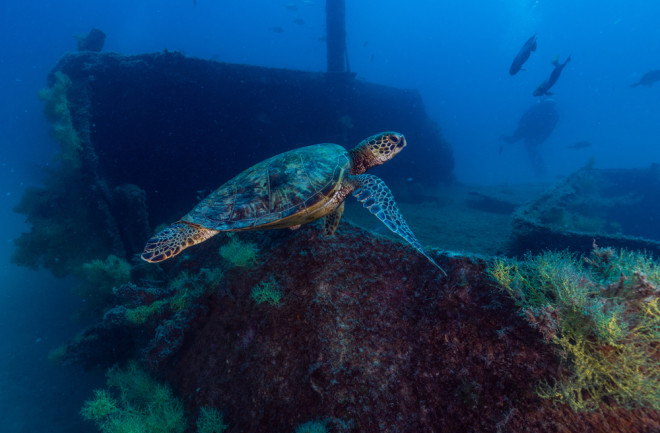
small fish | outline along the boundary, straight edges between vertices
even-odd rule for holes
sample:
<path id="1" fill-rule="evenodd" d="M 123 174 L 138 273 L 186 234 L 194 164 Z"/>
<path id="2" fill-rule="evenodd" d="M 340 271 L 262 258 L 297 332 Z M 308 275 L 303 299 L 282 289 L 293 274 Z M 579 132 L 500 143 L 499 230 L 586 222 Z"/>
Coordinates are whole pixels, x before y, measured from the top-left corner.
<path id="1" fill-rule="evenodd" d="M 304 25 L 305 23 L 305 21 L 301 18 L 297 18 L 293 20 L 293 23 L 299 25 Z"/>
<path id="2" fill-rule="evenodd" d="M 284 33 L 284 29 L 282 27 L 278 26 L 273 26 L 275 27 L 270 27 L 268 30 L 274 33 Z"/>
<path id="3" fill-rule="evenodd" d="M 638 83 L 633 84 L 629 87 L 633 88 L 642 85 L 652 87 L 655 82 L 660 81 L 660 70 L 652 70 L 643 75 Z"/>
<path id="4" fill-rule="evenodd" d="M 536 35 L 535 34 L 527 40 L 518 53 L 515 57 L 510 67 L 509 71 L 510 75 L 514 75 L 521 70 L 523 65 L 528 59 L 532 51 L 536 51 L 537 46 Z"/>
<path id="5" fill-rule="evenodd" d="M 543 81 L 536 89 L 533 93 L 533 96 L 553 95 L 549 91 L 558 79 L 563 69 L 566 65 L 571 59 L 570 54 L 563 64 L 559 64 L 559 56 L 555 57 L 552 62 L 554 69 L 548 79 Z"/>
<path id="6" fill-rule="evenodd" d="M 583 149 L 591 146 L 592 144 L 591 142 L 584 140 L 580 141 L 568 146 L 566 147 L 570 149 L 575 149 L 575 150 L 579 149 Z"/>

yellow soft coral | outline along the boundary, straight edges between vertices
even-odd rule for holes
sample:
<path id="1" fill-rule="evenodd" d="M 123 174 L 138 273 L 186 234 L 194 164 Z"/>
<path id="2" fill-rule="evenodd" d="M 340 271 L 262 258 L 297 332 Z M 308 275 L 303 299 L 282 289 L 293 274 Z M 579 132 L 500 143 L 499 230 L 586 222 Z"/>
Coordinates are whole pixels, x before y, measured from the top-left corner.
<path id="1" fill-rule="evenodd" d="M 531 324 L 540 330 L 546 340 L 554 343 L 568 373 L 541 385 L 538 390 L 539 396 L 567 404 L 576 411 L 591 410 L 614 403 L 625 408 L 644 407 L 660 408 L 660 371 L 657 360 L 660 355 L 660 313 L 659 302 L 660 266 L 649 257 L 639 253 L 598 248 L 595 244 L 592 256 L 584 259 L 567 252 L 545 252 L 537 256 L 527 256 L 524 261 L 514 262 L 497 259 L 489 268 L 489 273 L 502 289 L 512 296 Z"/>

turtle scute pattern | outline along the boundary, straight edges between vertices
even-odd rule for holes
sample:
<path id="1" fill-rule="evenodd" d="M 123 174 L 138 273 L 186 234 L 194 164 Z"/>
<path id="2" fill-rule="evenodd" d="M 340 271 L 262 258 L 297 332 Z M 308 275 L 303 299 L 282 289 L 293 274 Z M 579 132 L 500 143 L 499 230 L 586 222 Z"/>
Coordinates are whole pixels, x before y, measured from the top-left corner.
<path id="1" fill-rule="evenodd" d="M 311 206 L 329 198 L 340 185 L 345 172 L 351 164 L 348 155 L 343 147 L 333 144 L 318 144 L 283 153 L 270 158 L 237 175 L 199 203 L 183 220 L 195 223 L 212 230 L 228 230 L 255 227 L 285 218 L 300 212 Z"/>

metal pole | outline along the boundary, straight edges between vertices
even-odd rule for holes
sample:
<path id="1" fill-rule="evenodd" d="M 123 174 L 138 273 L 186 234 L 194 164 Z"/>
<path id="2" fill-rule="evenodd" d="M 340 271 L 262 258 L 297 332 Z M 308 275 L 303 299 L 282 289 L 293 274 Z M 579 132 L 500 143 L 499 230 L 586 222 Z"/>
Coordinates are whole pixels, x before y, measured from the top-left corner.
<path id="1" fill-rule="evenodd" d="M 326 0 L 326 21 L 327 33 L 326 37 L 327 51 L 327 72 L 332 73 L 340 73 L 347 72 L 346 41 L 345 16 L 345 0 Z"/>

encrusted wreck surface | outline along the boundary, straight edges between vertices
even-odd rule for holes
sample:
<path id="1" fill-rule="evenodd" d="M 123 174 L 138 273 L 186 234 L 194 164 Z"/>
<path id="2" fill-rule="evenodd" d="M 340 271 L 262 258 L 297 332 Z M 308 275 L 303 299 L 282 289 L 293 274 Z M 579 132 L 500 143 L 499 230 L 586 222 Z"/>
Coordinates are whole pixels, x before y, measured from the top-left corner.
<path id="1" fill-rule="evenodd" d="M 560 182 L 537 199 L 516 211 L 513 220 L 513 233 L 510 254 L 519 255 L 529 251 L 536 253 L 546 250 L 560 250 L 567 249 L 587 253 L 591 248 L 594 241 L 598 244 L 615 248 L 626 248 L 632 250 L 643 250 L 660 257 L 660 225 L 656 222 L 660 211 L 660 166 L 655 164 L 646 169 L 597 169 L 589 167 L 580 170 Z"/>
<path id="2" fill-rule="evenodd" d="M 530 327 L 507 296 L 495 289 L 484 273 L 485 259 L 433 253 L 449 277 L 443 277 L 426 259 L 407 246 L 379 238 L 344 222 L 333 240 L 321 240 L 319 227 L 305 226 L 299 230 L 240 234 L 241 241 L 256 243 L 260 251 L 253 267 L 229 267 L 218 254 L 218 247 L 227 240 L 216 237 L 190 250 L 179 260 L 163 263 L 160 278 L 171 280 L 185 270 L 191 277 L 199 269 L 221 266 L 227 271 L 207 296 L 200 297 L 193 306 L 195 313 L 182 320 L 179 313 L 140 326 L 135 338 L 152 338 L 141 353 L 143 361 L 174 385 L 191 415 L 204 405 L 222 410 L 230 432 L 291 432 L 295 425 L 314 419 L 325 419 L 334 432 L 651 432 L 660 427 L 660 416 L 657 412 L 613 410 L 578 415 L 569 408 L 539 398 L 535 392 L 542 381 L 552 381 L 561 367 L 552 345 L 544 342 L 539 331 Z M 257 304 L 250 295 L 253 288 L 268 281 L 284 295 L 278 305 Z"/>

